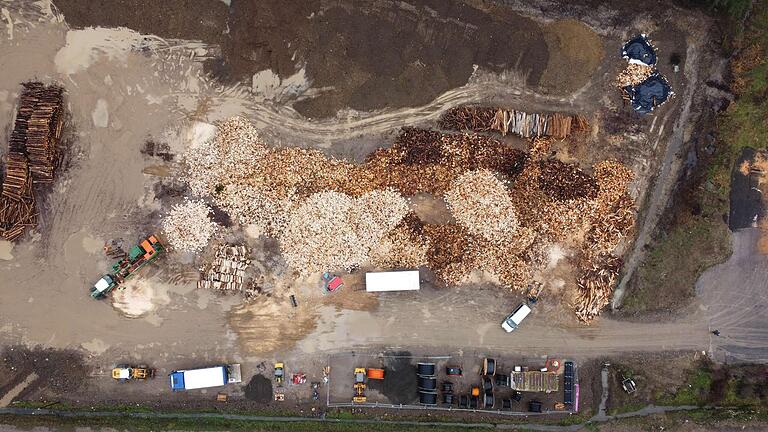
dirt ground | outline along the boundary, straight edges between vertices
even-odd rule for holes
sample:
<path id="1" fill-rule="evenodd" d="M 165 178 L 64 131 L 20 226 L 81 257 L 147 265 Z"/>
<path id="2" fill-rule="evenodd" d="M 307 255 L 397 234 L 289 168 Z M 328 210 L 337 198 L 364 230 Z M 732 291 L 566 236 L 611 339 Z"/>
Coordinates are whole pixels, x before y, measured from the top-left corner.
<path id="1" fill-rule="evenodd" d="M 608 47 L 619 45 L 632 23 L 596 31 L 572 21 L 541 20 L 529 9 L 491 7 L 492 16 L 481 6 L 436 2 L 424 4 L 377 2 L 355 9 L 346 3 L 266 3 L 233 1 L 228 13 L 223 1 L 201 11 L 197 2 L 171 2 L 165 14 L 141 19 L 155 7 L 136 0 L 113 8 L 91 8 L 75 1 L 28 4 L 1 3 L 12 19 L 0 21 L 0 57 L 9 66 L 0 77 L 0 142 L 8 140 L 20 82 L 33 78 L 65 85 L 71 162 L 45 197 L 40 227 L 16 246 L 0 242 L 0 343 L 54 348 L 57 353 L 80 352 L 90 372 L 85 387 L 57 393 L 59 399 L 145 402 L 149 397 L 169 406 L 207 406 L 219 390 L 169 394 L 166 374 L 175 369 L 231 362 L 243 363 L 243 386 L 227 386 L 223 391 L 244 403 L 263 404 L 275 360 L 317 381 L 330 353 L 400 349 L 484 355 L 488 353 L 584 358 L 629 352 L 709 349 L 708 325 L 697 314 L 675 322 L 628 323 L 605 319 L 585 328 L 569 312 L 556 290 L 573 289 L 573 265 L 565 258 L 552 267 L 547 290 L 524 326 L 510 336 L 500 329 L 500 320 L 522 300 L 478 278 L 466 286 L 441 290 L 427 278 L 420 292 L 365 294 L 359 275 L 349 276 L 343 291 L 323 297 L 318 279 L 298 280 L 288 273 L 273 244 L 232 229 L 220 240 L 246 243 L 255 249 L 254 266 L 264 275 L 265 294 L 245 306 L 240 298 L 194 289 L 201 257 L 168 252 L 112 300 L 96 301 L 88 298 L 88 289 L 111 264 L 100 249 L 106 240 L 121 237 L 130 243 L 156 230 L 161 216 L 186 193 L 173 179 L 174 159 L 189 143 L 180 133 L 193 120 L 211 122 L 242 114 L 274 145 L 316 147 L 339 157 L 360 160 L 377 147 L 389 145 L 400 126 L 431 125 L 447 108 L 466 103 L 496 104 L 534 111 L 588 112 L 594 128 L 590 136 L 557 144 L 558 157 L 587 165 L 610 156 L 632 167 L 638 179 L 632 191 L 642 200 L 665 146 L 670 126 L 680 108 L 676 99 L 663 107 L 653 119 L 628 115 L 610 81 L 623 62 Z M 153 382 L 120 387 L 107 375 L 113 364 L 145 361 L 159 370 Z M 564 66 L 550 57 L 556 46 L 566 59 L 576 43 L 601 41 L 605 51 L 592 47 L 567 77 L 551 72 Z M 303 409 L 310 392 L 308 384 L 286 388 L 287 408 Z M 446 221 L 446 211 L 428 197 L 417 197 L 412 205 L 435 220 Z M 683 29 L 656 39 L 661 47 L 685 43 Z M 0 371 L 2 389 L 25 378 L 21 372 Z M 147 141 L 167 143 L 168 155 L 145 151 Z M 22 398 L 49 397 L 41 388 L 31 388 Z M 329 117 L 345 107 L 358 111 L 314 121 L 306 117 Z M 290 306 L 289 295 L 298 298 L 298 308 Z M 657 20 L 672 19 L 665 10 Z M 753 344 L 755 334 L 743 334 Z"/>

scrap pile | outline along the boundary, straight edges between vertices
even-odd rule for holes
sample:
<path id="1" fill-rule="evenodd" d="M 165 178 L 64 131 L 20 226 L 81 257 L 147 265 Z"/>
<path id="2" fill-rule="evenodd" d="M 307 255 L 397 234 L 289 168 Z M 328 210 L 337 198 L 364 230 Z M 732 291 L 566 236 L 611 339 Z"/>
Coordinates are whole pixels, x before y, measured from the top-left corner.
<path id="1" fill-rule="evenodd" d="M 53 181 L 54 172 L 59 160 L 59 146 L 63 122 L 63 88 L 55 86 L 47 86 L 37 82 L 23 83 L 18 110 L 9 142 L 9 151 L 5 158 L 6 166 L 0 199 L 0 237 L 10 241 L 18 239 L 28 227 L 34 227 L 37 223 L 36 203 L 32 183 L 49 183 Z"/>
<path id="2" fill-rule="evenodd" d="M 560 114 L 541 114 L 535 113 L 531 114 L 521 111 L 490 107 L 460 106 L 447 111 L 440 119 L 439 124 L 441 128 L 452 130 L 466 130 L 478 132 L 496 131 L 505 136 L 510 132 L 525 138 L 541 136 L 551 136 L 555 138 L 562 139 L 570 135 L 574 127 L 586 129 L 586 121 L 585 117 Z"/>
<path id="3" fill-rule="evenodd" d="M 219 247 L 213 261 L 207 269 L 203 271 L 202 279 L 198 281 L 197 288 L 237 292 L 242 293 L 246 298 L 254 296 L 257 293 L 255 289 L 248 287 L 244 284 L 245 272 L 250 264 L 250 251 L 248 247 L 243 245 L 230 245 L 224 244 Z"/>
<path id="4" fill-rule="evenodd" d="M 213 211 L 202 201 L 185 200 L 185 202 L 174 205 L 167 216 L 162 221 L 162 228 L 165 235 L 171 245 L 178 250 L 184 252 L 199 252 L 207 246 L 210 239 L 219 227 L 216 223 L 212 222 L 209 216 Z"/>

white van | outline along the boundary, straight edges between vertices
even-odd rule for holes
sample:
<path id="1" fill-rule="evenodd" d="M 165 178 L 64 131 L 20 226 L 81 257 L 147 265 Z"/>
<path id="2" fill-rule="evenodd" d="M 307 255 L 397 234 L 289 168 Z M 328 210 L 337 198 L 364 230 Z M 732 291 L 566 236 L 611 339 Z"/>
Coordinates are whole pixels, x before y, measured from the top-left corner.
<path id="1" fill-rule="evenodd" d="M 524 303 L 518 306 L 502 323 L 501 326 L 507 333 L 514 331 L 529 314 L 531 311 L 530 307 Z"/>

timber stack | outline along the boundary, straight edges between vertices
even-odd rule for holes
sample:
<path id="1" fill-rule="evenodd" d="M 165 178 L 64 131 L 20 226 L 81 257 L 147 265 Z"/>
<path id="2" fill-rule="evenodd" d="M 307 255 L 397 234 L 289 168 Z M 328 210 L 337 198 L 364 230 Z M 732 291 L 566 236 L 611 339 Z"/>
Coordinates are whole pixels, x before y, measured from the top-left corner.
<path id="1" fill-rule="evenodd" d="M 24 82 L 17 114 L 9 142 L 8 153 L 5 158 L 6 166 L 0 198 L 0 237 L 10 241 L 18 239 L 28 227 L 34 227 L 37 222 L 37 214 L 33 183 L 52 183 L 59 158 L 59 142 L 61 137 L 63 121 L 63 88 L 54 85 L 48 86 L 38 82 Z"/>
<path id="2" fill-rule="evenodd" d="M 203 278 L 198 281 L 198 288 L 224 291 L 241 292 L 246 298 L 255 295 L 257 292 L 246 287 L 244 283 L 245 273 L 250 264 L 250 251 L 248 247 L 243 245 L 222 245 L 217 251 L 214 259 L 208 270 L 203 272 Z"/>
<path id="3" fill-rule="evenodd" d="M 505 136 L 510 133 L 526 138 L 549 136 L 559 139 L 567 138 L 576 128 L 585 129 L 587 125 L 586 119 L 581 115 L 527 113 L 522 111 L 501 108 L 460 106 L 447 111 L 442 117 L 439 124 L 443 129 L 458 130 L 466 130 L 478 132 L 496 131 Z"/>

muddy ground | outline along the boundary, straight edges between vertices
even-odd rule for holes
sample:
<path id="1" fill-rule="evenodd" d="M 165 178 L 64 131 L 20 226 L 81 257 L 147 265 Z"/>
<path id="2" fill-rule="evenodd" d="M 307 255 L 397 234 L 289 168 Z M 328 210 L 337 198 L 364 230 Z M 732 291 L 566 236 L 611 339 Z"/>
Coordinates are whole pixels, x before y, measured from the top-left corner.
<path id="1" fill-rule="evenodd" d="M 555 11 L 481 4 L 371 2 L 355 9 L 346 3 L 309 3 L 291 7 L 271 2 L 233 2 L 229 11 L 223 1 L 204 8 L 197 2 L 174 2 L 161 6 L 144 2 L 126 2 L 115 8 L 94 8 L 77 1 L 55 2 L 58 8 L 2 3 L 12 19 L 0 22 L 0 58 L 9 65 L 0 76 L 0 121 L 3 143 L 10 132 L 20 82 L 32 77 L 66 87 L 70 163 L 44 199 L 40 227 L 17 245 L 0 243 L 1 340 L 4 345 L 40 346 L 80 352 L 88 369 L 87 387 L 50 396 L 44 386 L 32 386 L 19 398 L 147 403 L 199 407 L 210 405 L 219 389 L 168 395 L 166 376 L 171 370 L 229 362 L 243 363 L 244 385 L 224 387 L 232 404 L 262 404 L 266 398 L 268 379 L 275 361 L 284 361 L 290 370 L 308 373 L 308 382 L 319 380 L 329 354 L 354 350 L 375 352 L 382 347 L 482 354 L 492 352 L 585 359 L 608 353 L 709 349 L 710 339 L 706 322 L 695 316 L 671 323 L 629 323 L 603 319 L 586 328 L 571 315 L 557 290 L 573 286 L 573 266 L 568 249 L 547 275 L 549 288 L 524 327 L 511 336 L 501 331 L 498 321 L 523 299 L 489 284 L 481 275 L 467 287 L 442 289 L 426 280 L 420 293 L 391 293 L 372 298 L 363 291 L 360 276 L 349 276 L 346 287 L 334 297 L 321 295 L 318 280 L 295 280 L 285 269 L 274 244 L 233 228 L 218 240 L 247 243 L 255 249 L 254 266 L 272 278 L 263 282 L 269 293 L 244 306 L 241 298 L 194 289 L 202 257 L 168 253 L 110 301 L 89 300 L 86 290 L 110 266 L 100 247 L 117 236 L 131 242 L 157 229 L 160 217 L 186 193 L 173 178 L 175 158 L 189 143 L 182 133 L 191 121 L 214 122 L 236 114 L 251 119 L 269 143 L 278 146 L 313 146 L 336 156 L 360 161 L 376 147 L 389 145 L 400 126 L 432 125 L 444 110 L 463 103 L 500 104 L 517 109 L 588 113 L 593 126 L 590 135 L 556 144 L 557 157 L 587 166 L 610 156 L 632 167 L 637 177 L 633 192 L 642 200 L 661 157 L 682 98 L 675 98 L 651 117 L 639 118 L 627 112 L 611 81 L 624 64 L 615 51 L 629 33 L 646 27 L 658 32 L 655 42 L 663 49 L 685 50 L 688 32 L 706 19 L 694 13 L 679 23 L 675 11 L 662 10 L 639 20 L 604 10 L 584 14 L 582 22 L 562 21 Z M 112 365 L 145 361 L 159 370 L 153 382 L 121 387 L 108 376 Z M 317 409 L 321 404 L 302 405 L 311 394 L 307 385 L 286 388 L 287 409 Z M 659 67 L 682 90 L 688 83 L 663 64 Z M 425 217 L 445 218 L 444 208 L 424 206 Z M 168 152 L 147 151 L 147 141 L 166 143 Z M 581 38 L 589 44 L 584 56 L 572 56 Z M 5 381 L 24 380 L 23 374 L 5 370 Z M 288 295 L 297 295 L 299 308 L 291 308 Z M 360 112 L 331 117 L 346 107 Z M 605 28 L 594 25 L 607 16 Z"/>

